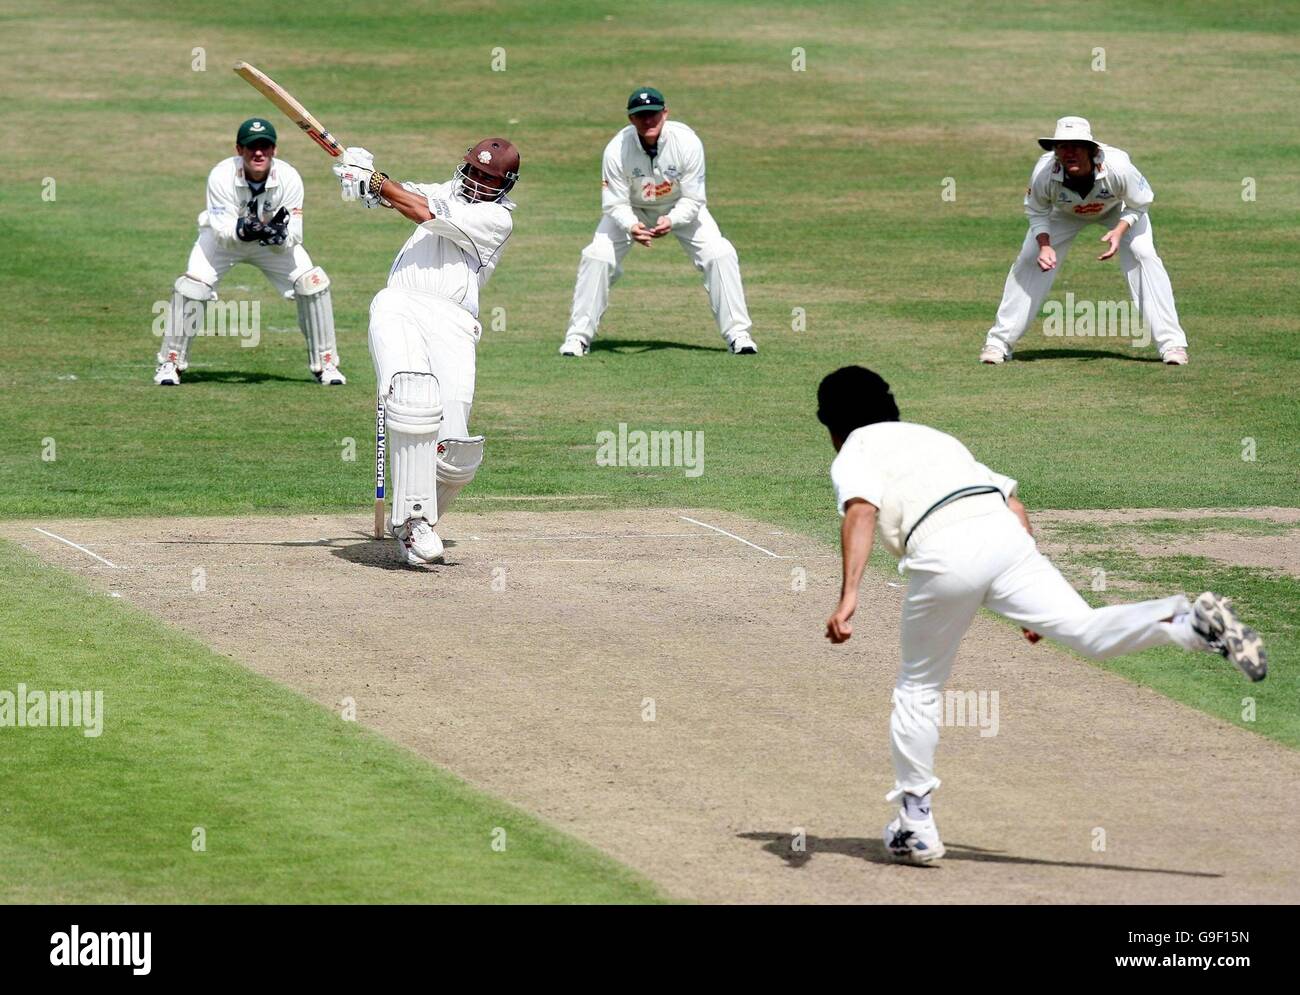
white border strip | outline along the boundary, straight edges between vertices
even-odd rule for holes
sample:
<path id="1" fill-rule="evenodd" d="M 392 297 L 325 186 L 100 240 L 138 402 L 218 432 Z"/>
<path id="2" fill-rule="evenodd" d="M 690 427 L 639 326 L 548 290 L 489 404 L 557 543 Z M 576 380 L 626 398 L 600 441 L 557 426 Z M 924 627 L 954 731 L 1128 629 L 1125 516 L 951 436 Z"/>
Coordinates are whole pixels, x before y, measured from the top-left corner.
<path id="1" fill-rule="evenodd" d="M 35 531 L 63 543 L 80 551 L 114 569 L 121 569 L 117 565 L 80 545 L 65 538 L 38 527 L 33 527 Z"/>
<path id="2" fill-rule="evenodd" d="M 732 533 L 720 528 L 683 515 L 677 515 L 679 519 L 698 525 L 734 539 L 767 555 L 774 558 L 785 558 L 774 552 Z"/>

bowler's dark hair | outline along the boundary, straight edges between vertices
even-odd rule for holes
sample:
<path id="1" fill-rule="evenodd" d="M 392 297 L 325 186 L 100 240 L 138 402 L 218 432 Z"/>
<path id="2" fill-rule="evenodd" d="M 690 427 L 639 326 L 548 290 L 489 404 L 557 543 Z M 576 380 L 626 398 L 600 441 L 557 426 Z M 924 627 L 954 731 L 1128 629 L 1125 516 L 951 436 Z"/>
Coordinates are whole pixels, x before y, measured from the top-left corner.
<path id="1" fill-rule="evenodd" d="M 846 366 L 826 376 L 819 385 L 817 418 L 835 435 L 844 440 L 856 428 L 876 423 L 900 420 L 900 414 L 888 383 L 876 373 L 862 366 Z"/>

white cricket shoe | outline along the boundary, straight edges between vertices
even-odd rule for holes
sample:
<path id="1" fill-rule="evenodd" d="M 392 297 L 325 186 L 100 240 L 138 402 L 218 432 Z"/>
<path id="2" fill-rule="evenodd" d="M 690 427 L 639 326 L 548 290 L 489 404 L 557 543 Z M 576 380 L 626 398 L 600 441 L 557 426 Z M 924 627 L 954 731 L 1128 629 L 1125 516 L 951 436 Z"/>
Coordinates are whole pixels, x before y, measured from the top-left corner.
<path id="1" fill-rule="evenodd" d="M 945 850 L 932 817 L 922 820 L 910 819 L 900 807 L 899 813 L 884 829 L 884 843 L 889 854 L 897 860 L 917 864 L 927 864 L 944 856 Z"/>
<path id="2" fill-rule="evenodd" d="M 1169 349 L 1162 354 L 1161 358 L 1164 364 L 1174 366 L 1183 366 L 1188 364 L 1188 353 L 1186 348 L 1178 347 L 1174 347 Z"/>
<path id="3" fill-rule="evenodd" d="M 586 355 L 590 349 L 590 345 L 582 336 L 575 334 L 567 334 L 559 351 L 561 356 L 578 357 Z"/>
<path id="4" fill-rule="evenodd" d="M 1220 654 L 1234 664 L 1253 682 L 1261 681 L 1267 676 L 1267 658 L 1260 635 L 1240 621 L 1228 599 L 1208 591 L 1199 595 L 1193 604 L 1191 624 L 1193 629 L 1205 642 L 1209 650 Z"/>
<path id="5" fill-rule="evenodd" d="M 987 344 L 982 349 L 979 359 L 980 363 L 992 365 L 1002 365 L 1008 358 L 1004 351 L 1000 346 L 992 344 Z"/>
<path id="6" fill-rule="evenodd" d="M 427 520 L 421 517 L 408 519 L 403 525 L 393 530 L 393 535 L 402 545 L 407 564 L 414 566 L 444 562 L 444 544 Z"/>
<path id="7" fill-rule="evenodd" d="M 737 355 L 750 355 L 757 354 L 757 348 L 756 344 L 748 332 L 738 332 L 731 339 L 728 344 L 731 353 Z"/>
<path id="8" fill-rule="evenodd" d="M 337 366 L 330 354 L 326 353 L 323 358 L 322 369 L 316 376 L 319 383 L 324 386 L 345 385 L 347 381 Z"/>
<path id="9" fill-rule="evenodd" d="M 162 386 L 177 386 L 180 382 L 180 376 L 176 352 L 170 352 L 167 359 L 155 369 L 154 384 Z"/>

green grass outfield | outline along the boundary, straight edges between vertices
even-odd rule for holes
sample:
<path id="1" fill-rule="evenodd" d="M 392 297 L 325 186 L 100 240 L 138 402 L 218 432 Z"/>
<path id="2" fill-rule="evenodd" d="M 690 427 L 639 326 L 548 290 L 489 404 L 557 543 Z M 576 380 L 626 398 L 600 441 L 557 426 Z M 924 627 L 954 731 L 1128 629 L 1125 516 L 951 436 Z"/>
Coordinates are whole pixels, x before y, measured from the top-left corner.
<path id="1" fill-rule="evenodd" d="M 255 17 L 191 0 L 39 5 L 0 1 L 0 78 L 9 151 L 0 199 L 0 420 L 0 518 L 320 512 L 347 509 L 368 516 L 373 379 L 365 343 L 365 313 L 409 227 L 394 215 L 340 202 L 325 156 L 228 69 L 243 58 L 276 76 L 346 142 L 365 145 L 398 177 L 440 181 L 474 139 L 504 133 L 523 151 L 515 234 L 484 300 L 486 325 L 502 307 L 505 328 L 484 333 L 473 427 L 489 439 L 474 495 L 601 494 L 594 506 L 714 505 L 833 540 L 828 444 L 813 417 L 815 383 L 844 362 L 868 362 L 893 382 L 905 417 L 955 432 L 988 464 L 1020 479 L 1029 508 L 1295 505 L 1300 414 L 1291 384 L 1300 348 L 1294 293 L 1300 218 L 1300 9 L 1272 3 L 975 3 L 956 13 L 909 3 L 660 3 L 633 9 L 587 3 L 391 4 L 372 10 L 336 0 L 273 4 Z M 1130 150 L 1157 192 L 1152 218 L 1191 344 L 1192 366 L 1172 371 L 1119 341 L 1047 340 L 1033 328 L 1010 366 L 991 370 L 974 362 L 1025 227 L 1019 204 L 1040 135 L 1065 113 L 1085 114 L 1102 140 Z M 347 389 L 326 392 L 308 380 L 294 312 L 247 266 L 229 274 L 222 295 L 262 300 L 262 345 L 200 339 L 184 386 L 167 392 L 152 386 L 153 308 L 185 266 L 208 168 L 229 152 L 237 122 L 256 112 L 277 120 L 281 153 L 307 181 L 306 246 L 331 275 Z M 598 159 L 633 85 L 656 84 L 708 148 L 710 207 L 739 251 L 761 356 L 754 360 L 723 354 L 697 277 L 671 240 L 631 254 L 593 355 L 575 363 L 558 357 L 578 256 L 599 216 Z M 630 427 L 705 431 L 704 475 L 597 467 L 596 432 Z M 65 651 L 34 637 L 10 598 L 0 602 L 0 651 L 45 681 L 68 664 Z M 1115 265 L 1091 260 L 1084 234 L 1064 266 L 1054 296 L 1122 301 L 1127 289 Z M 1259 625 L 1270 636 L 1297 632 L 1300 584 L 1281 577 Z M 126 898 L 147 885 L 87 849 L 83 871 Z M 65 777 L 105 805 L 138 774 L 113 782 L 70 765 Z M 62 848 L 7 807 L 0 831 L 51 854 Z M 1212 710 L 1195 678 L 1173 677 L 1161 691 Z M 1286 640 L 1274 639 L 1275 677 L 1294 675 L 1300 662 Z M 265 687 L 231 669 L 212 696 Z M 188 736 L 183 724 L 149 729 L 156 739 Z M 806 50 L 806 72 L 791 71 L 794 47 Z M 181 773 L 157 764 L 148 776 L 177 781 Z M 956 180 L 956 202 L 940 199 L 945 177 Z M 805 309 L 807 330 L 791 331 L 793 309 Z M 505 49 L 505 72 L 491 71 L 495 47 Z M 1105 48 L 1106 71 L 1092 71 L 1095 48 Z M 1244 179 L 1253 178 L 1258 199 L 1242 201 Z M 291 898 L 268 882 L 258 896 Z M 191 69 L 201 46 L 207 71 Z M 1240 458 L 1248 437 L 1258 458 Z"/>

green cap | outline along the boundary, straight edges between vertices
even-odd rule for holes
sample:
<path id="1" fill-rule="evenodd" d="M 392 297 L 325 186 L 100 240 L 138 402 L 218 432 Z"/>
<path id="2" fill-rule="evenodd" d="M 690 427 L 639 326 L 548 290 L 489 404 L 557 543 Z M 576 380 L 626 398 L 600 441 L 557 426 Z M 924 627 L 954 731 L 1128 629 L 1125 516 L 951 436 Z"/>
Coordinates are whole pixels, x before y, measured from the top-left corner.
<path id="1" fill-rule="evenodd" d="M 268 140 L 275 145 L 277 141 L 277 135 L 274 126 L 266 119 L 255 117 L 242 122 L 237 133 L 237 145 L 246 146 L 257 140 Z"/>
<path id="2" fill-rule="evenodd" d="M 665 106 L 665 101 L 661 92 L 652 87 L 644 87 L 632 92 L 628 99 L 626 112 L 630 115 L 646 112 L 655 112 L 663 110 Z"/>

